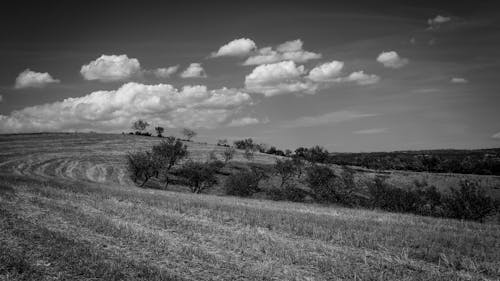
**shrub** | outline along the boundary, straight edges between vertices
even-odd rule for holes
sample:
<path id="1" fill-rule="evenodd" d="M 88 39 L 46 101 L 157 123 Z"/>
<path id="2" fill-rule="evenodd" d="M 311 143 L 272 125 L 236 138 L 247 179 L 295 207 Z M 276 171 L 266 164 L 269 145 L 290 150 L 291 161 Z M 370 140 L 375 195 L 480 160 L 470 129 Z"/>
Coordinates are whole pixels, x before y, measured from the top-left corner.
<path id="1" fill-rule="evenodd" d="M 239 171 L 231 175 L 226 179 L 225 184 L 225 190 L 226 194 L 236 196 L 247 197 L 251 196 L 255 193 L 261 191 L 259 184 L 261 180 L 262 180 L 268 177 L 264 170 L 256 167 L 252 167 L 248 170 Z"/>
<path id="2" fill-rule="evenodd" d="M 230 146 L 228 144 L 228 140 L 226 139 L 219 139 L 217 142 L 217 146 L 222 146 L 226 147 Z"/>
<path id="3" fill-rule="evenodd" d="M 497 208 L 494 200 L 486 195 L 477 182 L 465 181 L 461 181 L 459 189 L 451 188 L 449 195 L 444 197 L 444 202 L 445 208 L 449 217 L 458 219 L 479 221 L 480 222 L 484 222 L 485 217 L 494 213 Z"/>
<path id="4" fill-rule="evenodd" d="M 189 161 L 180 168 L 175 171 L 175 174 L 182 179 L 181 181 L 188 186 L 190 191 L 193 193 L 201 193 L 206 190 L 210 188 L 218 182 L 217 180 L 216 173 L 219 168 L 219 164 L 215 164 L 218 162 L 209 163 L 195 162 Z"/>
<path id="5" fill-rule="evenodd" d="M 141 187 L 143 187 L 149 179 L 157 175 L 158 168 L 158 163 L 153 156 L 152 152 L 135 152 L 127 154 L 127 170 L 131 179 L 137 184 Z M 139 180 L 142 183 L 138 183 Z"/>
<path id="6" fill-rule="evenodd" d="M 252 138 L 248 138 L 246 139 L 234 141 L 234 144 L 237 149 L 243 149 L 241 150 L 251 149 L 255 149 L 255 145 Z"/>
<path id="7" fill-rule="evenodd" d="M 135 131 L 141 132 L 145 130 L 150 124 L 140 119 L 136 121 L 132 124 L 132 129 L 137 130 Z"/>
<path id="8" fill-rule="evenodd" d="M 344 169 L 341 176 L 337 176 L 332 169 L 326 166 L 314 165 L 307 169 L 307 176 L 306 181 L 313 192 L 316 199 L 321 202 L 336 203 L 347 205 L 357 205 L 358 199 L 356 194 L 357 190 L 354 180 L 352 170 Z"/>

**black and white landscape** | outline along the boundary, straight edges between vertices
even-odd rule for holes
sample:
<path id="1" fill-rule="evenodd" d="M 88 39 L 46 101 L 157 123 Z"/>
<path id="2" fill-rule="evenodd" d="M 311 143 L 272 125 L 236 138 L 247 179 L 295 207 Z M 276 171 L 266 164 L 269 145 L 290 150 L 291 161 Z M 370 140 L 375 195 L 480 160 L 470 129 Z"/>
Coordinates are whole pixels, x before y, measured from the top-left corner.
<path id="1" fill-rule="evenodd" d="M 3 2 L 0 12 L 0 256 L 0 280 L 500 280 L 500 3 L 493 1 L 360 1 L 351 1 L 77 1 Z"/>

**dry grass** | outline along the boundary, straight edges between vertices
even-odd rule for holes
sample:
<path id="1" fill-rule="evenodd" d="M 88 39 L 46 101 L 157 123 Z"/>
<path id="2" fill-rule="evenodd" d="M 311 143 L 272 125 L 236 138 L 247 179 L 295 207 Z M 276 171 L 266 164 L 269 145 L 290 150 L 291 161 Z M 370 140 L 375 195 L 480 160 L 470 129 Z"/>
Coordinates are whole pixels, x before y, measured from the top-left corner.
<path id="1" fill-rule="evenodd" d="M 152 145 L 157 139 L 143 137 L 102 135 L 0 136 L 0 280 L 325 280 L 498 280 L 500 276 L 500 226 L 345 208 L 207 195 L 196 195 L 167 191 L 136 188 L 128 182 L 123 171 L 122 154 L 133 146 Z M 190 144 L 194 157 L 202 157 L 214 148 L 199 144 Z M 261 155 L 259 161 L 272 162 L 271 156 Z"/>

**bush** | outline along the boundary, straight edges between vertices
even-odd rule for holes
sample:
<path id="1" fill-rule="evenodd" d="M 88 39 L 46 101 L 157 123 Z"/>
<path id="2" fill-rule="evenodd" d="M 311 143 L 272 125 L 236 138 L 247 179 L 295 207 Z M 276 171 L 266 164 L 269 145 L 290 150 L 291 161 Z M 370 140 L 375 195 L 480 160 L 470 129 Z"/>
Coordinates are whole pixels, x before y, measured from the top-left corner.
<path id="1" fill-rule="evenodd" d="M 480 222 L 484 222 L 485 217 L 494 213 L 497 209 L 495 201 L 491 198 L 485 195 L 484 190 L 480 188 L 479 184 L 476 182 L 466 181 L 462 181 L 459 189 L 452 188 L 449 195 L 444 198 L 444 203 L 447 214 L 449 217 L 458 219 L 479 221 Z"/>
<path id="2" fill-rule="evenodd" d="M 186 163 L 180 168 L 175 171 L 175 174 L 182 179 L 181 182 L 188 186 L 192 193 L 201 193 L 206 190 L 210 188 L 218 182 L 216 175 L 217 171 L 220 167 L 219 162 L 206 163 L 198 162 L 190 162 L 192 161 Z"/>
<path id="3" fill-rule="evenodd" d="M 225 190 L 226 194 L 236 196 L 247 197 L 251 196 L 255 193 L 261 191 L 259 185 L 260 181 L 268 177 L 264 170 L 256 167 L 251 167 L 251 170 L 246 170 L 240 171 L 230 175 L 225 182 Z"/>
<path id="4" fill-rule="evenodd" d="M 326 166 L 314 165 L 307 169 L 307 176 L 306 181 L 313 192 L 315 197 L 319 202 L 338 203 L 351 206 L 358 204 L 357 188 L 354 182 L 353 171 L 345 167 L 340 177 L 336 175 L 333 170 Z"/>
<path id="5" fill-rule="evenodd" d="M 230 161 L 230 160 L 234 158 L 235 152 L 236 152 L 234 148 L 230 147 L 226 147 L 226 148 L 223 152 L 224 163 L 226 163 Z"/>
<path id="6" fill-rule="evenodd" d="M 234 146 L 238 149 L 246 150 L 247 149 L 251 149 L 251 150 L 255 149 L 255 145 L 252 138 L 248 138 L 246 139 L 234 141 Z"/>
<path id="7" fill-rule="evenodd" d="M 280 184 L 280 188 L 284 186 L 289 185 L 293 178 L 298 172 L 297 173 L 297 168 L 293 161 L 291 160 L 283 160 L 278 159 L 276 162 L 274 166 L 275 174 L 279 176 L 281 182 Z"/>

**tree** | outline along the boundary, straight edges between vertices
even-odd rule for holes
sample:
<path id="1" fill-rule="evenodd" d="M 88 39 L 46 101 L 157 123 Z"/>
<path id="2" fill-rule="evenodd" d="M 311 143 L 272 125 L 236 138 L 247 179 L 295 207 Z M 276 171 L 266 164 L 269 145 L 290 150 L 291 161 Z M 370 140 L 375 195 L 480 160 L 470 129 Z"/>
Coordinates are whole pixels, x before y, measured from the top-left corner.
<path id="1" fill-rule="evenodd" d="M 294 164 L 292 160 L 281 160 L 277 159 L 275 164 L 274 166 L 275 174 L 279 176 L 281 181 L 280 188 L 290 185 L 293 178 L 297 173 L 297 168 Z"/>
<path id="2" fill-rule="evenodd" d="M 183 128 L 182 133 L 187 139 L 188 141 L 192 141 L 190 140 L 198 134 L 195 131 L 188 128 Z"/>
<path id="3" fill-rule="evenodd" d="M 143 187 L 147 182 L 147 181 L 156 175 L 158 170 L 158 162 L 154 158 L 152 152 L 138 152 L 128 153 L 127 156 L 127 170 L 131 179 L 137 184 L 139 180 L 141 182 L 138 186 Z"/>
<path id="4" fill-rule="evenodd" d="M 223 152 L 224 163 L 226 163 L 230 161 L 234 157 L 236 150 L 232 147 L 227 147 Z"/>
<path id="5" fill-rule="evenodd" d="M 450 195 L 444 198 L 445 207 L 449 214 L 447 215 L 453 218 L 483 222 L 486 217 L 496 211 L 495 201 L 490 197 L 485 194 L 484 190 L 480 187 L 478 182 L 468 181 L 465 180 L 460 183 L 460 189 L 450 188 Z"/>
<path id="6" fill-rule="evenodd" d="M 158 127 L 155 127 L 155 131 L 157 132 L 157 136 L 160 137 L 162 137 L 163 131 L 164 133 L 164 128 L 160 126 L 156 126 Z"/>
<path id="7" fill-rule="evenodd" d="M 165 182 L 165 188 L 168 187 L 169 181 L 169 173 L 173 166 L 175 165 L 184 158 L 188 156 L 187 146 L 183 144 L 180 140 L 172 136 L 170 136 L 163 140 L 160 144 L 153 146 L 152 151 L 155 157 L 155 159 L 159 164 L 159 168 Z"/>
<path id="8" fill-rule="evenodd" d="M 260 169 L 256 167 L 252 167 L 248 170 L 242 170 L 230 175 L 225 181 L 225 185 L 226 194 L 236 196 L 248 197 L 262 190 L 259 186 L 260 181 L 267 178 L 268 176 L 263 169 Z"/>
<path id="9" fill-rule="evenodd" d="M 253 161 L 254 159 L 254 149 L 252 148 L 246 148 L 244 152 L 244 157 L 249 161 Z"/>
<path id="10" fill-rule="evenodd" d="M 150 124 L 140 119 L 133 123 L 132 128 L 134 130 L 136 130 L 136 132 L 142 133 L 149 125 Z"/>
<path id="11" fill-rule="evenodd" d="M 246 139 L 234 141 L 234 144 L 237 149 L 245 149 L 249 148 L 254 149 L 255 145 L 252 138 L 248 138 Z"/>
<path id="12" fill-rule="evenodd" d="M 210 188 L 217 183 L 217 179 L 216 174 L 218 166 L 216 162 L 208 163 L 195 162 L 189 161 L 180 168 L 176 170 L 175 174 L 181 178 L 183 182 L 187 185 L 192 193 L 201 193 L 206 190 Z"/>

